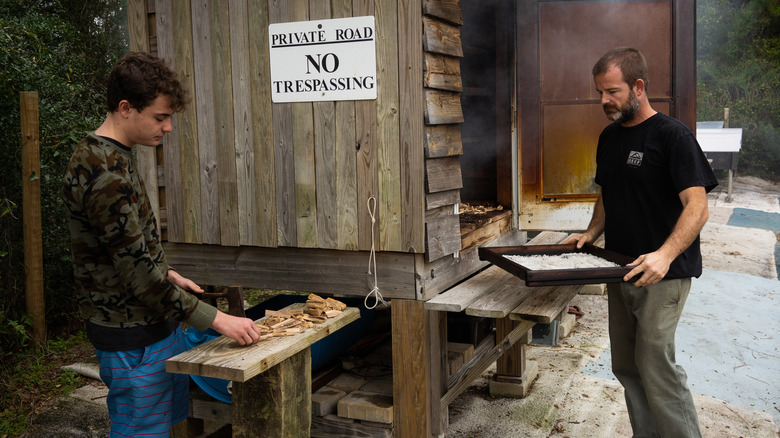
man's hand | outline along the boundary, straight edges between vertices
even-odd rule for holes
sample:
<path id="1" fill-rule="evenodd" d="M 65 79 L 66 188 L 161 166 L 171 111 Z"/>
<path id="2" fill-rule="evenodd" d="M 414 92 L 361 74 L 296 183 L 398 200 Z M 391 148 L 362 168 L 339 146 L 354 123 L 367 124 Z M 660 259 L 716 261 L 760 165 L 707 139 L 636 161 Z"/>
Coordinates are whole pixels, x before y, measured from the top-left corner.
<path id="1" fill-rule="evenodd" d="M 201 294 L 205 291 L 193 281 L 180 275 L 176 271 L 171 269 L 167 271 L 169 281 L 183 290 Z"/>
<path id="2" fill-rule="evenodd" d="M 254 343 L 259 337 L 260 329 L 251 319 L 229 315 L 220 311 L 218 311 L 215 319 L 210 327 L 223 335 L 235 340 L 241 345 L 248 345 Z"/>
<path id="3" fill-rule="evenodd" d="M 583 247 L 587 243 L 592 243 L 601 235 L 604 230 L 605 220 L 605 212 L 601 195 L 600 193 L 599 196 L 594 206 L 593 214 L 590 222 L 585 232 L 578 234 L 574 234 L 561 243 L 564 244 L 576 243 L 578 249 Z"/>
<path id="4" fill-rule="evenodd" d="M 668 271 L 670 265 L 675 258 L 664 255 L 660 250 L 658 251 L 642 255 L 626 266 L 635 267 L 629 273 L 624 276 L 623 280 L 627 282 L 635 276 L 642 274 L 637 281 L 633 282 L 634 286 L 641 287 L 648 286 L 657 283 L 663 279 Z"/>
<path id="5" fill-rule="evenodd" d="M 235 340 L 241 345 L 249 345 L 256 341 L 259 337 L 260 330 L 255 323 L 251 319 L 229 315 L 217 310 L 217 314 L 210 327 L 223 335 Z M 180 275 L 174 270 L 168 270 L 168 279 L 175 285 L 184 290 L 200 294 L 205 291 L 191 280 Z"/>
<path id="6" fill-rule="evenodd" d="M 576 243 L 576 246 L 578 249 L 583 247 L 586 243 L 590 243 L 593 239 L 589 234 L 583 233 L 578 234 L 574 234 L 569 237 L 560 244 L 567 244 Z"/>
<path id="7" fill-rule="evenodd" d="M 642 272 L 642 276 L 633 284 L 639 287 L 652 285 L 662 280 L 668 271 L 671 264 L 697 237 L 708 218 L 708 203 L 704 187 L 696 186 L 683 190 L 679 195 L 683 209 L 670 235 L 657 251 L 639 256 L 636 260 L 627 266 L 635 266 L 624 278 L 625 282 Z"/>

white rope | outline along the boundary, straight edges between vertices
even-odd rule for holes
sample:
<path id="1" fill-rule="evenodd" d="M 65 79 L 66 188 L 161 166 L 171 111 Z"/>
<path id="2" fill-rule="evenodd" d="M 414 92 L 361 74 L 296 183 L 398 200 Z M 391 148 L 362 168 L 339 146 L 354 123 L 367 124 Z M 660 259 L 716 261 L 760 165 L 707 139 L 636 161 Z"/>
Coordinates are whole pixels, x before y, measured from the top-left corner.
<path id="1" fill-rule="evenodd" d="M 383 298 L 379 290 L 378 285 L 376 267 L 375 235 L 374 229 L 374 225 L 376 221 L 375 217 L 376 201 L 375 197 L 371 196 L 367 201 L 367 205 L 370 217 L 371 217 L 371 247 L 367 273 L 372 274 L 372 266 L 373 264 L 374 285 L 373 289 L 368 293 L 364 300 L 364 304 L 367 309 L 373 309 L 379 305 L 380 303 L 384 305 L 386 302 Z M 375 296 L 374 303 L 372 306 L 368 306 L 368 301 L 372 294 Z"/>

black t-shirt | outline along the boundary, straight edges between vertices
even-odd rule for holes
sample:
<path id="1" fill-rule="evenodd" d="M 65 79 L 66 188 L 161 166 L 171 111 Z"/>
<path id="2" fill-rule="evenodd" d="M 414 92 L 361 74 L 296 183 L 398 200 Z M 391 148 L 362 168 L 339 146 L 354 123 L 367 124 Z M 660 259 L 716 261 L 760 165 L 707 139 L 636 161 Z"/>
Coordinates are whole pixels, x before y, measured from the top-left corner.
<path id="1" fill-rule="evenodd" d="M 606 217 L 605 226 L 605 247 L 609 250 L 634 257 L 655 251 L 661 247 L 671 233 L 683 208 L 678 194 L 689 187 L 702 186 L 708 192 L 717 186 L 717 179 L 693 134 L 684 124 L 664 114 L 658 113 L 638 125 L 626 128 L 614 123 L 605 128 L 600 135 L 597 150 L 597 168 L 595 182 L 601 186 Z M 671 265 L 665 279 L 701 276 L 702 269 L 699 236 Z"/>

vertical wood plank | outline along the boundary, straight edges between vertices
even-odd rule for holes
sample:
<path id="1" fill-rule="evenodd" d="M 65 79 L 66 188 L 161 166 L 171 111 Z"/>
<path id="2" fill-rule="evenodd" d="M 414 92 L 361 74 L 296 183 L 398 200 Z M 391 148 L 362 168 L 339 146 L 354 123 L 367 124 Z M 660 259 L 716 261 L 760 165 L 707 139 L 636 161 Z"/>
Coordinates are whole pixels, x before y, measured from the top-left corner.
<path id="1" fill-rule="evenodd" d="M 167 237 L 169 241 L 179 242 L 183 241 L 184 231 L 182 209 L 182 200 L 183 194 L 181 181 L 179 123 L 179 114 L 174 114 L 171 121 L 172 125 L 172 132 L 166 133 L 163 139 L 162 151 L 164 155 L 163 161 L 165 181 L 165 206 L 167 217 Z M 174 47 L 174 36 L 172 3 L 169 1 L 155 0 L 155 13 L 157 40 L 158 56 L 166 61 L 173 70 L 177 71 Z"/>
<path id="2" fill-rule="evenodd" d="M 134 51 L 142 51 L 150 53 L 150 40 L 153 29 L 150 29 L 149 20 L 149 13 L 146 0 L 138 0 L 134 1 L 128 1 L 128 23 L 130 38 L 130 49 Z M 157 162 L 154 148 L 140 147 L 135 147 L 135 152 L 137 167 L 139 173 L 144 181 L 146 189 L 155 217 L 159 219 L 159 203 L 157 177 Z M 158 233 L 160 232 L 158 219 L 157 223 Z"/>
<path id="3" fill-rule="evenodd" d="M 335 102 L 313 102 L 314 139 L 316 186 L 317 244 L 317 248 L 338 248 L 338 222 L 336 182 L 336 163 Z M 309 0 L 310 20 L 328 19 L 332 17 L 330 2 L 318 0 Z"/>
<path id="4" fill-rule="evenodd" d="M 525 354 L 526 355 L 527 342 L 519 341 L 515 343 L 500 356 L 496 362 L 497 368 L 496 374 L 500 375 L 518 377 L 524 377 L 526 366 Z M 496 339 L 503 339 L 511 333 L 516 328 L 526 322 L 522 321 L 511 320 L 508 315 L 506 318 L 496 319 Z"/>
<path id="5" fill-rule="evenodd" d="M 272 106 L 270 91 L 270 63 L 268 27 L 269 21 L 267 0 L 249 0 L 248 10 L 249 22 L 249 58 L 251 79 L 253 146 L 256 207 L 257 246 L 275 247 L 277 243 L 276 208 L 274 178 L 275 180 L 275 167 Z"/>
<path id="6" fill-rule="evenodd" d="M 295 183 L 295 196 L 297 232 L 297 247 L 317 247 L 317 218 L 314 140 L 313 106 L 311 102 L 292 103 L 294 163 Z M 305 21 L 309 19 L 308 0 L 291 0 L 291 21 Z"/>
<path id="7" fill-rule="evenodd" d="M 38 92 L 20 92 L 20 114 L 22 149 L 22 167 L 21 172 L 23 219 L 23 233 L 25 276 L 25 289 L 26 309 L 27 313 L 32 315 L 32 337 L 35 346 L 41 347 L 46 341 L 45 307 L 43 273 L 43 263 L 41 206 L 39 101 Z"/>
<path id="8" fill-rule="evenodd" d="M 363 204 L 357 197 L 357 178 L 356 169 L 357 163 L 356 138 L 355 101 L 336 101 L 334 113 L 336 161 L 336 197 L 337 231 L 338 237 L 337 248 L 345 250 L 356 250 L 358 246 L 358 212 Z M 332 0 L 332 18 L 352 17 L 352 0 Z"/>
<path id="9" fill-rule="evenodd" d="M 220 243 L 226 246 L 236 246 L 240 244 L 239 233 L 239 217 L 234 124 L 232 96 L 232 79 L 229 11 L 225 4 L 213 4 L 210 10 L 211 14 L 213 73 L 214 98 L 213 103 L 215 120 L 217 176 L 219 199 Z"/>
<path id="10" fill-rule="evenodd" d="M 696 95 L 695 91 L 696 77 L 696 68 L 695 64 L 696 44 L 695 28 L 689 23 L 695 23 L 696 15 L 696 7 L 694 2 L 684 2 L 674 1 L 673 6 L 674 35 L 672 39 L 675 43 L 672 75 L 674 85 L 672 114 L 691 129 L 695 130 L 696 120 Z"/>
<path id="11" fill-rule="evenodd" d="M 360 250 L 370 250 L 372 246 L 372 232 L 373 224 L 366 203 L 371 196 L 379 197 L 379 184 L 377 170 L 376 119 L 376 102 L 372 101 L 361 100 L 355 102 L 356 136 L 356 146 L 358 150 L 357 163 L 357 206 L 358 228 L 358 242 Z M 363 16 L 374 15 L 374 0 L 353 0 L 353 16 Z M 379 208 L 374 215 L 378 224 L 381 220 Z M 378 234 L 375 234 L 374 245 L 379 248 Z"/>
<path id="12" fill-rule="evenodd" d="M 433 311 L 428 312 L 429 318 L 428 322 L 430 329 L 429 335 L 430 343 L 430 361 L 431 383 L 430 387 L 431 391 L 431 436 L 439 436 L 445 433 L 449 424 L 448 407 L 441 405 L 440 401 L 442 396 L 447 392 L 449 371 L 448 360 L 447 333 L 447 312 Z"/>
<path id="13" fill-rule="evenodd" d="M 376 104 L 377 120 L 377 164 L 379 188 L 378 205 L 380 221 L 379 225 L 380 249 L 388 251 L 402 251 L 401 232 L 401 201 L 398 108 L 399 110 L 398 48 L 397 1 L 377 1 L 375 9 L 377 72 L 377 100 Z"/>
<path id="14" fill-rule="evenodd" d="M 393 393 L 393 413 L 395 436 L 404 437 L 430 437 L 431 425 L 431 378 L 430 343 L 431 327 L 428 320 L 430 314 L 424 308 L 424 302 L 417 300 L 407 300 L 395 299 L 391 311 L 392 337 Z"/>
<path id="15" fill-rule="evenodd" d="M 130 51 L 138 51 L 149 52 L 149 33 L 147 19 L 147 15 L 146 0 L 128 0 L 127 3 L 129 42 Z"/>
<path id="16" fill-rule="evenodd" d="M 172 214 L 178 214 L 182 219 L 183 235 L 179 236 L 185 243 L 201 243 L 201 208 L 200 185 L 200 168 L 198 146 L 196 92 L 194 77 L 195 73 L 193 49 L 192 22 L 190 0 L 172 0 L 172 19 L 173 35 L 175 35 L 174 55 L 176 67 L 179 79 L 190 94 L 191 102 L 185 110 L 178 114 L 178 133 L 180 157 L 179 159 L 181 178 L 176 184 L 181 185 L 181 211 L 168 211 L 169 222 Z M 166 166 L 170 166 L 171 161 L 166 156 Z M 166 187 L 170 186 L 166 180 Z M 169 233 L 169 240 L 173 240 Z"/>
<path id="17" fill-rule="evenodd" d="M 422 9 L 421 0 L 400 0 L 398 8 L 399 44 L 399 89 L 404 91 L 400 94 L 399 113 L 399 131 L 400 167 L 402 246 L 404 251 L 419 253 L 424 252 L 424 162 L 423 155 L 424 121 L 423 110 L 424 104 L 422 66 Z"/>
<path id="18" fill-rule="evenodd" d="M 282 246 L 297 246 L 297 237 L 295 176 L 293 140 L 292 132 L 293 128 L 292 103 L 272 104 L 275 160 L 275 189 L 277 224 L 277 245 Z M 270 23 L 290 22 L 290 3 L 285 0 L 268 0 Z"/>
<path id="19" fill-rule="evenodd" d="M 218 178 L 215 118 L 213 78 L 213 67 L 211 38 L 211 24 L 209 8 L 209 2 L 205 0 L 192 0 L 191 4 L 193 27 L 193 47 L 196 54 L 194 66 L 195 97 L 197 116 L 197 125 L 199 164 L 201 207 L 202 243 L 215 244 L 220 244 L 219 198 L 217 178 Z"/>
<path id="20" fill-rule="evenodd" d="M 254 147 L 251 93 L 249 54 L 248 6 L 246 0 L 230 0 L 229 7 L 232 84 L 235 148 L 235 161 L 238 211 L 239 241 L 241 245 L 249 245 L 256 246 L 258 242 L 258 231 L 256 217 L 258 207 L 256 194 Z"/>

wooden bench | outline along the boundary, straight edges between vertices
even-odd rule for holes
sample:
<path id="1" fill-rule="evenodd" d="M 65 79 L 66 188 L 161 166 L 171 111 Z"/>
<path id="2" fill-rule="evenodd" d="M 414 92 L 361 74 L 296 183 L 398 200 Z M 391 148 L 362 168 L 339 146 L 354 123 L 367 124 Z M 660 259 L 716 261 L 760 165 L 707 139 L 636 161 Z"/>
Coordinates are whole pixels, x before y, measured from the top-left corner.
<path id="1" fill-rule="evenodd" d="M 241 346 L 235 341 L 224 336 L 219 337 L 178 355 L 166 361 L 166 371 L 228 380 L 232 380 L 232 406 L 219 402 L 194 401 L 191 405 L 190 417 L 203 419 L 230 420 L 233 437 L 288 437 L 309 436 L 311 424 L 311 359 L 310 348 L 312 344 L 359 318 L 359 308 L 346 308 L 341 314 L 311 328 L 291 336 L 273 339 L 248 346 Z M 290 305 L 287 309 L 303 308 L 303 303 Z"/>
<path id="2" fill-rule="evenodd" d="M 438 295 L 425 303 L 426 310 L 453 312 L 464 312 L 468 315 L 496 319 L 496 333 L 495 340 L 489 338 L 475 348 L 474 357 L 458 372 L 449 378 L 441 399 L 441 411 L 445 412 L 448 405 L 475 379 L 482 375 L 493 362 L 497 362 L 497 373 L 490 383 L 490 395 L 524 397 L 537 374 L 536 364 L 526 360 L 526 345 L 530 342 L 532 327 L 538 323 L 551 323 L 568 310 L 569 303 L 581 290 L 582 286 L 527 287 L 523 280 L 495 266 L 490 266 L 478 274 L 445 292 Z M 560 232 L 543 232 L 530 241 L 528 245 L 555 244 L 564 240 L 569 234 Z"/>

